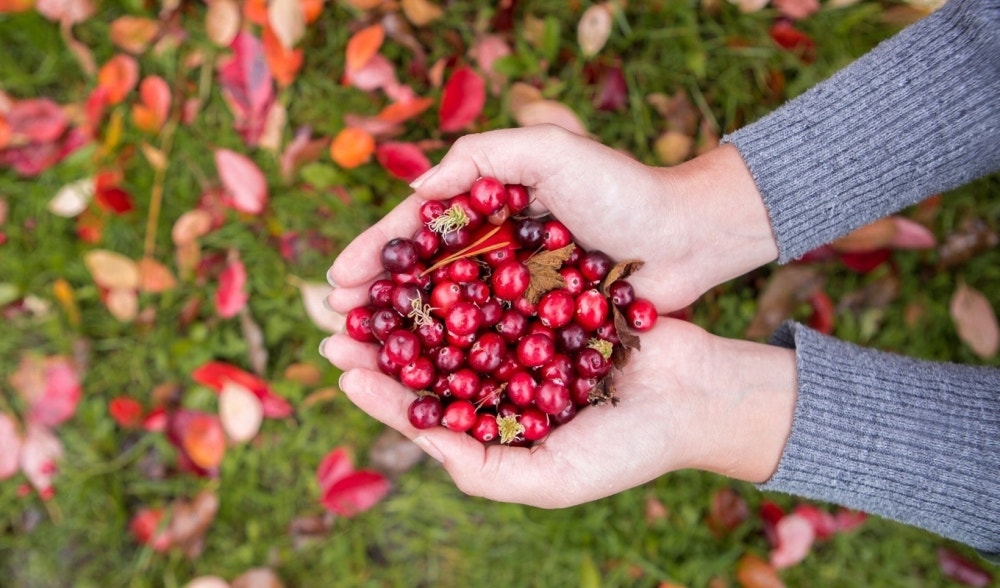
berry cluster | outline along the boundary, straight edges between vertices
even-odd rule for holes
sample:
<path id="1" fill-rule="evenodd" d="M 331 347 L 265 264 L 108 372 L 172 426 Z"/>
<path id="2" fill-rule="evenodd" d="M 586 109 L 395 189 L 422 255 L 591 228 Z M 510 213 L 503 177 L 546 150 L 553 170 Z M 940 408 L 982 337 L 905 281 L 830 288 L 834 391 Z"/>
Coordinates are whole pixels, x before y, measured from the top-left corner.
<path id="1" fill-rule="evenodd" d="M 394 238 L 383 246 L 380 262 L 388 275 L 369 286 L 369 304 L 352 309 L 347 316 L 346 332 L 357 341 L 378 343 L 378 368 L 419 394 L 408 409 L 409 420 L 417 429 L 439 426 L 468 433 L 480 441 L 525 445 L 544 438 L 553 427 L 566 423 L 584 406 L 616 400 L 611 385 L 611 369 L 624 365 L 629 349 L 639 346 L 635 333 L 652 329 L 658 314 L 650 301 L 637 297 L 627 277 L 641 262 L 614 263 L 604 252 L 579 248 L 566 226 L 552 217 L 537 218 L 524 214 L 529 198 L 524 186 L 505 184 L 485 176 L 474 183 L 469 192 L 444 200 L 425 201 L 420 209 L 421 228 L 409 238 Z"/>

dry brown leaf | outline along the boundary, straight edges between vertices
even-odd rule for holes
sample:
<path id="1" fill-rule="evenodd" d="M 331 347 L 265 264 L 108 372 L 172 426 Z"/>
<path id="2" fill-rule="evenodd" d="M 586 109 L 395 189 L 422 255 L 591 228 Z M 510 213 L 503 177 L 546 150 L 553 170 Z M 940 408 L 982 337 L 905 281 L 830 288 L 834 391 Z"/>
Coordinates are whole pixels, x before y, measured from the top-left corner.
<path id="1" fill-rule="evenodd" d="M 601 285 L 601 293 L 608 295 L 607 288 L 614 282 L 621 279 L 626 279 L 644 266 L 644 262 L 639 260 L 625 260 L 614 265 L 609 271 Z"/>
<path id="2" fill-rule="evenodd" d="M 516 113 L 532 102 L 544 100 L 541 90 L 529 84 L 522 82 L 516 82 L 510 86 L 507 97 L 508 106 L 510 113 Z"/>
<path id="3" fill-rule="evenodd" d="M 297 383 L 303 386 L 314 386 L 320 383 L 322 375 L 321 371 L 315 364 L 307 362 L 299 362 L 288 365 L 283 372 L 283 379 Z"/>
<path id="4" fill-rule="evenodd" d="M 103 249 L 96 249 L 83 254 L 84 263 L 90 272 L 96 284 L 102 288 L 111 289 L 135 289 L 139 287 L 140 281 L 140 275 L 137 262 L 121 254 Z"/>
<path id="5" fill-rule="evenodd" d="M 228 47 L 234 40 L 240 29 L 242 17 L 242 13 L 239 3 L 235 0 L 209 0 L 205 24 L 207 36 L 215 45 L 222 47 Z"/>
<path id="6" fill-rule="evenodd" d="M 232 580 L 231 588 L 284 588 L 283 583 L 275 572 L 269 568 L 263 567 L 249 569 Z"/>
<path id="7" fill-rule="evenodd" d="M 408 20 L 414 25 L 418 27 L 423 27 L 438 19 L 443 15 L 443 11 L 441 7 L 427 0 L 401 0 L 403 12 Z"/>
<path id="8" fill-rule="evenodd" d="M 210 490 L 202 490 L 191 501 L 183 500 L 176 501 L 172 504 L 169 528 L 169 533 L 176 545 L 190 558 L 194 558 L 200 555 L 203 544 L 205 534 L 214 520 L 219 507 L 219 502 L 215 493 Z"/>
<path id="9" fill-rule="evenodd" d="M 1000 244 L 1000 233 L 990 227 L 989 223 L 979 218 L 964 219 L 957 231 L 948 234 L 938 249 L 939 267 L 944 268 L 953 267 L 965 262 L 979 254 Z"/>
<path id="10" fill-rule="evenodd" d="M 193 241 L 176 247 L 175 256 L 176 264 L 180 276 L 184 279 L 191 277 L 194 273 L 201 259 L 201 249 L 198 241 Z"/>
<path id="11" fill-rule="evenodd" d="M 175 288 L 177 283 L 176 279 L 171 271 L 163 264 L 151 258 L 143 258 L 138 263 L 138 268 L 140 275 L 140 279 L 139 290 L 146 293 L 160 293 Z"/>
<path id="12" fill-rule="evenodd" d="M 526 262 L 530 275 L 530 282 L 524 297 L 533 304 L 537 303 L 539 299 L 545 292 L 565 286 L 565 281 L 559 270 L 575 249 L 575 245 L 571 244 L 552 251 L 543 251 L 531 256 Z"/>
<path id="13" fill-rule="evenodd" d="M 989 359 L 994 357 L 1000 349 L 1000 328 L 998 324 L 997 317 L 988 299 L 980 292 L 961 281 L 951 300 L 949 309 L 959 337 L 964 342 L 968 345 L 976 355 L 983 359 Z"/>
<path id="14" fill-rule="evenodd" d="M 408 471 L 423 460 L 426 454 L 415 444 L 407 438 L 393 429 L 386 428 L 378 437 L 369 451 L 369 462 L 372 468 L 383 473 L 389 477 L 396 477 Z"/>
<path id="15" fill-rule="evenodd" d="M 737 565 L 737 580 L 742 588 L 784 588 L 784 584 L 777 572 L 769 563 L 751 554 L 746 554 L 740 560 Z"/>
<path id="16" fill-rule="evenodd" d="M 305 33 L 305 17 L 300 0 L 268 0 L 268 20 L 272 30 L 279 41 L 286 49 L 292 50 Z"/>
<path id="17" fill-rule="evenodd" d="M 897 275 L 890 273 L 886 273 L 866 285 L 861 289 L 842 296 L 838 304 L 838 310 L 849 310 L 853 312 L 861 312 L 868 309 L 884 309 L 899 296 L 900 282 Z"/>
<path id="18" fill-rule="evenodd" d="M 811 294 L 821 288 L 825 279 L 816 269 L 802 266 L 785 266 L 774 272 L 759 299 L 757 311 L 744 335 L 750 339 L 761 339 L 770 336 L 777 327 L 792 314 L 795 305 L 809 298 Z"/>
<path id="19" fill-rule="evenodd" d="M 219 397 L 219 417 L 223 428 L 230 440 L 238 444 L 247 442 L 254 438 L 259 431 L 263 421 L 263 407 L 259 398 L 247 388 L 233 382 L 225 382 Z"/>
<path id="20" fill-rule="evenodd" d="M 168 162 L 166 154 L 161 150 L 153 146 L 146 142 L 141 142 L 140 148 L 144 156 L 154 169 L 160 171 L 166 169 Z"/>
<path id="21" fill-rule="evenodd" d="M 577 25 L 577 39 L 584 57 L 592 57 L 602 50 L 611 34 L 613 21 L 612 7 L 607 3 L 601 3 L 590 7 L 585 11 Z"/>
<path id="22" fill-rule="evenodd" d="M 212 229 L 212 220 L 211 215 L 208 211 L 201 209 L 196 209 L 185 212 L 175 221 L 171 234 L 174 244 L 179 247 L 195 243 L 197 239 L 206 234 Z"/>
<path id="23" fill-rule="evenodd" d="M 683 162 L 691 155 L 694 145 L 694 141 L 693 137 L 676 131 L 667 131 L 660 136 L 656 141 L 654 145 L 654 149 L 660 162 L 669 166 L 676 165 Z"/>
<path id="24" fill-rule="evenodd" d="M 241 330 L 244 340 L 247 344 L 248 350 L 248 359 L 253 372 L 262 377 L 266 371 L 269 356 L 269 352 L 265 343 L 263 330 L 250 313 L 249 309 L 245 305 L 239 313 Z"/>
<path id="25" fill-rule="evenodd" d="M 612 306 L 611 310 L 616 332 L 621 342 L 621 344 L 614 347 L 611 357 L 612 366 L 620 370 L 622 369 L 630 362 L 631 350 L 641 350 L 641 340 L 632 330 L 629 326 L 627 320 L 622 312 L 617 307 Z"/>

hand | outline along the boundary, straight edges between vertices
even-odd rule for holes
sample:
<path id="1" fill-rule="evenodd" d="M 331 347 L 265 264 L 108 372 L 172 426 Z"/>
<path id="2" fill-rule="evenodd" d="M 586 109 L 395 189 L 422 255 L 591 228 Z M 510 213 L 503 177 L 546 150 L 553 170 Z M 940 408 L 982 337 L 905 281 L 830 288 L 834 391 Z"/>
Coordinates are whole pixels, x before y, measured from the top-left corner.
<path id="1" fill-rule="evenodd" d="M 366 302 L 367 285 L 383 272 L 378 262 L 381 246 L 391 238 L 412 235 L 419 226 L 418 209 L 423 200 L 447 198 L 468 190 L 478 176 L 492 176 L 507 184 L 523 184 L 528 188 L 537 208 L 551 211 L 586 249 L 601 249 L 617 260 L 640 259 L 647 264 L 630 278 L 639 295 L 651 299 L 662 313 L 686 306 L 708 289 L 778 257 L 764 206 L 752 179 L 736 149 L 728 145 L 674 168 L 652 168 L 601 144 L 550 125 L 532 127 L 496 131 L 460 138 L 437 167 L 414 182 L 415 193 L 344 249 L 327 274 L 337 287 L 328 300 L 332 308 L 343 313 Z"/>
<path id="2" fill-rule="evenodd" d="M 485 446 L 468 435 L 437 427 L 420 431 L 409 424 L 406 411 L 415 394 L 376 369 L 374 345 L 356 342 L 342 333 L 329 338 L 321 351 L 331 362 L 345 370 L 339 386 L 358 407 L 410 438 L 443 465 L 463 492 L 496 500 L 550 508 L 570 506 L 620 492 L 677 469 L 690 468 L 709 470 L 739 479 L 762 482 L 774 473 L 791 425 L 795 399 L 795 357 L 791 350 L 712 336 L 688 322 L 661 318 L 656 327 L 642 336 L 642 346 L 622 372 L 614 372 L 619 406 L 587 407 L 531 449 L 498 445 Z"/>

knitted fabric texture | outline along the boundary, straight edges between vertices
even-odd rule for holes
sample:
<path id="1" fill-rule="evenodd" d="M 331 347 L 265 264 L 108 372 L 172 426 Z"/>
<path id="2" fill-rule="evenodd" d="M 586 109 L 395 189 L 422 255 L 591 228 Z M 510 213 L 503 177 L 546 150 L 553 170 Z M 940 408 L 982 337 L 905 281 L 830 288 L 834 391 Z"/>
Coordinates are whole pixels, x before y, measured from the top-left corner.
<path id="1" fill-rule="evenodd" d="M 739 149 L 763 197 L 779 249 L 779 262 L 789 261 L 852 230 L 938 192 L 956 187 L 1000 168 L 1000 3 L 996 0 L 952 0 L 941 9 L 899 33 L 841 71 L 759 121 L 722 138 Z"/>

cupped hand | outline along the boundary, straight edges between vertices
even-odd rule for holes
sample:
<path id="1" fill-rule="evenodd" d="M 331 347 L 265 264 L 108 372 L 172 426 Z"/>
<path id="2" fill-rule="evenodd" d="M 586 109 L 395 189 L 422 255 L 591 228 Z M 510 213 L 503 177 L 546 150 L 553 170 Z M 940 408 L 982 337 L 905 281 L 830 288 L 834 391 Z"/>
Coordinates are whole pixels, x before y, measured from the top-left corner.
<path id="1" fill-rule="evenodd" d="M 550 508 L 570 506 L 620 492 L 679 468 L 700 468 L 747 480 L 763 481 L 774 471 L 791 421 L 791 408 L 794 403 L 794 358 L 788 350 L 717 338 L 690 323 L 662 318 L 654 329 L 642 335 L 642 348 L 614 378 L 619 404 L 583 408 L 571 422 L 560 426 L 531 448 L 481 444 L 469 435 L 438 427 L 419 431 L 408 422 L 407 408 L 417 395 L 376 369 L 374 345 L 357 342 L 342 334 L 331 337 L 321 349 L 328 359 L 344 371 L 340 384 L 343 391 L 362 410 L 410 438 L 442 464 L 463 492 L 496 500 Z"/>
<path id="2" fill-rule="evenodd" d="M 418 208 L 425 199 L 444 199 L 467 191 L 478 177 L 491 176 L 506 184 L 526 185 L 533 200 L 533 210 L 548 210 L 569 228 L 582 247 L 602 250 L 616 260 L 639 259 L 646 265 L 629 278 L 640 295 L 653 301 L 662 313 L 685 307 L 708 289 L 776 257 L 776 250 L 761 199 L 738 153 L 731 147 L 722 148 L 676 168 L 654 168 L 597 142 L 550 125 L 532 127 L 494 131 L 460 138 L 436 167 L 413 183 L 416 192 L 347 246 L 328 271 L 328 278 L 338 287 L 328 300 L 333 308 L 343 313 L 366 301 L 366 286 L 382 272 L 378 253 L 385 242 L 394 237 L 410 237 L 419 227 Z"/>

